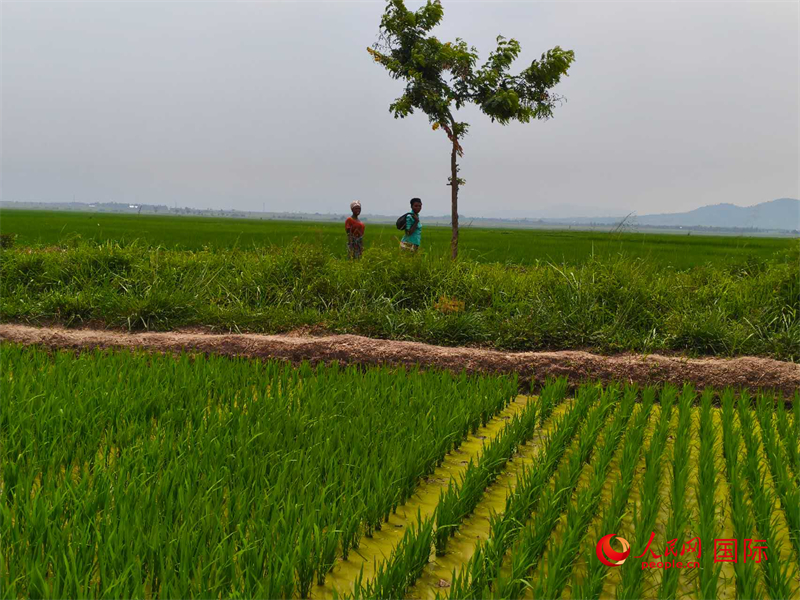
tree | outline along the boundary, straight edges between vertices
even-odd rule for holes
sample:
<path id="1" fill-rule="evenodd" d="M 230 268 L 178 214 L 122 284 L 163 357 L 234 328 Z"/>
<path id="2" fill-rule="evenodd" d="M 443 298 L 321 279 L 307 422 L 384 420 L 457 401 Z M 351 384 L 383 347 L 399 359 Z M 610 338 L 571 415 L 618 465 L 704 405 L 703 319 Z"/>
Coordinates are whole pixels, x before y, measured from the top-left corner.
<path id="1" fill-rule="evenodd" d="M 388 0 L 380 26 L 379 41 L 372 47 L 367 49 L 376 62 L 386 68 L 392 78 L 405 81 L 405 91 L 389 107 L 395 118 L 404 118 L 419 109 L 426 114 L 434 130 L 442 129 L 449 139 L 451 150 L 451 174 L 448 180 L 451 191 L 452 236 L 451 251 L 454 260 L 458 255 L 458 190 L 466 182 L 458 176 L 459 166 L 457 160 L 463 153 L 461 142 L 469 127 L 468 123 L 456 121 L 455 112 L 468 103 L 473 103 L 493 121 L 505 125 L 514 120 L 525 123 L 535 119 L 547 119 L 553 116 L 553 109 L 563 98 L 550 91 L 567 72 L 574 59 L 574 52 L 557 46 L 545 53 L 517 75 L 508 74 L 510 67 L 519 54 L 521 45 L 515 40 L 497 36 L 497 47 L 482 67 L 476 67 L 478 57 L 476 49 L 459 38 L 452 42 L 443 43 L 429 33 L 444 17 L 440 0 L 430 0 L 415 12 L 408 10 L 403 0 Z"/>

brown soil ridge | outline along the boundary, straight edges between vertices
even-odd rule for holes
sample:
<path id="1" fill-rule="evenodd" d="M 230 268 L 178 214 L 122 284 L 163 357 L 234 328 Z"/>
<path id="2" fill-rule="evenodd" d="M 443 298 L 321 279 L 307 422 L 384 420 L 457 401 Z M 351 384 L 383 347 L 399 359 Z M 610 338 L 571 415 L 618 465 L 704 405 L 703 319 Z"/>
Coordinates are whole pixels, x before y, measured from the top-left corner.
<path id="1" fill-rule="evenodd" d="M 218 334 L 179 331 L 165 332 L 130 333 L 108 330 L 40 328 L 16 324 L 0 324 L 0 340 L 66 349 L 115 348 L 134 348 L 163 352 L 197 352 L 246 357 L 282 359 L 296 364 L 302 361 L 349 364 L 435 367 L 458 372 L 517 373 L 522 381 L 542 381 L 549 376 L 566 376 L 574 385 L 586 380 L 621 381 L 643 385 L 669 382 L 678 385 L 691 382 L 700 387 L 711 386 L 719 389 L 728 386 L 777 391 L 791 397 L 800 387 L 800 365 L 760 357 L 716 358 L 689 358 L 658 355 L 625 354 L 606 356 L 581 351 L 511 352 L 465 347 L 444 347 L 415 342 L 374 339 L 355 335 L 299 336 L 290 335 Z"/>

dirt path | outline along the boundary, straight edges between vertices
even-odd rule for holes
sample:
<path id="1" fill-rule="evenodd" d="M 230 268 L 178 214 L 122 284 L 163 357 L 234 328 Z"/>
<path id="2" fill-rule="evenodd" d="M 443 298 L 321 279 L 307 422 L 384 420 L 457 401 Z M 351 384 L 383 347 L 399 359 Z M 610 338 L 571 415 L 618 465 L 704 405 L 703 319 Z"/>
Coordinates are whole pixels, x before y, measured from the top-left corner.
<path id="1" fill-rule="evenodd" d="M 191 351 L 262 358 L 274 358 L 297 362 L 304 360 L 366 365 L 415 365 L 443 368 L 456 371 L 518 373 L 521 379 L 543 381 L 546 376 L 566 375 L 573 384 L 588 379 L 629 381 L 641 384 L 670 382 L 679 385 L 688 380 L 700 387 L 711 385 L 718 388 L 730 385 L 775 390 L 789 396 L 800 388 L 800 365 L 765 358 L 743 357 L 730 359 L 710 358 L 693 359 L 655 355 L 628 354 L 603 356 L 580 351 L 534 352 L 506 352 L 482 349 L 441 347 L 422 343 L 373 339 L 354 335 L 306 336 L 242 334 L 217 334 L 186 332 L 142 333 L 135 334 L 108 330 L 38 328 L 15 324 L 0 324 L 0 340 L 70 349 L 101 348 L 136 348 L 166 352 Z"/>

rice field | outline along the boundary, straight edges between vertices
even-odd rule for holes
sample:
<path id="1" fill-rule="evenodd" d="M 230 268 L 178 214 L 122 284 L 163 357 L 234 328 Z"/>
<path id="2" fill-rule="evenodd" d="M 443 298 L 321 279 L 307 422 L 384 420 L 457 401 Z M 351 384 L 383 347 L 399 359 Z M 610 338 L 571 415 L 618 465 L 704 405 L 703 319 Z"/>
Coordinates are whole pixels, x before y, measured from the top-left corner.
<path id="1" fill-rule="evenodd" d="M 250 250 L 288 246 L 299 241 L 339 258 L 347 257 L 343 218 L 341 223 L 286 221 L 200 217 L 3 209 L 0 213 L 0 233 L 15 235 L 17 244 L 31 247 L 61 245 L 81 240 L 101 245 L 111 242 L 174 250 Z M 613 258 L 621 255 L 630 260 L 642 259 L 664 268 L 671 267 L 682 270 L 710 264 L 720 268 L 769 260 L 797 245 L 797 239 L 746 235 L 702 235 L 699 231 L 681 235 L 648 231 L 641 232 L 573 231 L 569 230 L 471 227 L 466 220 L 460 232 L 461 258 L 484 263 L 535 265 L 549 262 L 572 266 L 582 265 L 594 258 Z M 393 223 L 386 224 L 372 223 L 367 219 L 365 249 L 397 249 L 399 234 Z M 428 256 L 449 258 L 450 228 L 426 223 L 423 248 Z"/>
<path id="2" fill-rule="evenodd" d="M 539 382 L 533 395 L 521 395 L 515 378 L 413 370 L 300 365 L 199 355 L 172 356 L 121 351 L 69 352 L 0 343 L 0 457 L 0 596 L 5 597 L 526 598 L 797 598 L 800 590 L 800 399 L 743 391 L 585 383 L 572 390 L 563 379 Z M 736 540 L 736 562 L 727 560 Z"/>

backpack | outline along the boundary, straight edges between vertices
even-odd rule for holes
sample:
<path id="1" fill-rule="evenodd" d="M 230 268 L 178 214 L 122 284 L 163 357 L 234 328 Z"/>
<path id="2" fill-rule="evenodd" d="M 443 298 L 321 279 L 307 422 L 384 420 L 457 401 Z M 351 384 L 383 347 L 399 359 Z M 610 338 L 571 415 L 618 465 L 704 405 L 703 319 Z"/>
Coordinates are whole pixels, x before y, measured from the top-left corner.
<path id="1" fill-rule="evenodd" d="M 405 214 L 398 218 L 396 222 L 396 228 L 399 230 L 405 230 L 406 228 L 407 217 L 409 213 L 405 213 Z"/>
<path id="2" fill-rule="evenodd" d="M 409 212 L 403 215 L 397 219 L 396 224 L 397 229 L 400 230 L 405 231 L 406 229 L 407 220 L 407 216 L 412 214 L 413 213 Z"/>

